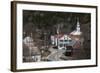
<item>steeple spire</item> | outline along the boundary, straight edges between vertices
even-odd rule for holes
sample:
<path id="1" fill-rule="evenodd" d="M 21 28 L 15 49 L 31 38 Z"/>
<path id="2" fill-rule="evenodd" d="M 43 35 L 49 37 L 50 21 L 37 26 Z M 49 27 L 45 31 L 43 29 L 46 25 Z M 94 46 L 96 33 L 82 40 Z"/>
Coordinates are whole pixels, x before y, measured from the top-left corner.
<path id="1" fill-rule="evenodd" d="M 79 18 L 77 18 L 77 24 L 76 31 L 80 32 L 80 27 Z"/>
<path id="2" fill-rule="evenodd" d="M 83 33 L 80 31 L 80 27 L 79 18 L 77 18 L 77 24 L 76 29 L 72 32 L 69 34 L 74 35 L 81 35 Z"/>
<path id="3" fill-rule="evenodd" d="M 57 30 L 57 34 L 59 34 L 59 28 L 60 28 L 58 23 Z"/>

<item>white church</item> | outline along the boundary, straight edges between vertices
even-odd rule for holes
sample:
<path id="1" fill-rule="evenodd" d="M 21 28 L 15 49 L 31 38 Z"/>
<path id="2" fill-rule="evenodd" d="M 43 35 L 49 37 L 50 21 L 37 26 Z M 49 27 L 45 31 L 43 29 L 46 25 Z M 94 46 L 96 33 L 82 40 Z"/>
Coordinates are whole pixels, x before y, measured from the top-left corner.
<path id="1" fill-rule="evenodd" d="M 52 35 L 51 38 L 51 42 L 53 46 L 57 46 L 59 50 L 60 49 L 67 49 L 66 46 L 71 46 L 76 48 L 78 47 L 74 44 L 78 43 L 76 42 L 81 43 L 77 45 L 80 46 L 81 45 L 83 41 L 80 37 L 81 37 L 82 33 L 80 30 L 80 25 L 79 21 L 77 21 L 77 25 L 75 30 L 70 33 L 69 35 L 65 34 L 61 34 L 57 33 L 56 35 Z"/>

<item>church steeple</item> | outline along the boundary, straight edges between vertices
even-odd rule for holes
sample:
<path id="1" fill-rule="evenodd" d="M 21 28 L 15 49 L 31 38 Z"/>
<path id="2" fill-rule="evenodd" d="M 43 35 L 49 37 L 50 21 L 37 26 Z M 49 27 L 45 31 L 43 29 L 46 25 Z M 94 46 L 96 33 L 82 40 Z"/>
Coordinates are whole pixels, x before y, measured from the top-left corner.
<path id="1" fill-rule="evenodd" d="M 79 17 L 78 19 L 77 17 L 77 22 L 76 29 L 72 32 L 69 34 L 74 35 L 81 35 L 82 33 L 80 29 Z"/>
<path id="2" fill-rule="evenodd" d="M 80 32 L 80 27 L 79 18 L 77 18 L 77 22 L 76 31 Z"/>

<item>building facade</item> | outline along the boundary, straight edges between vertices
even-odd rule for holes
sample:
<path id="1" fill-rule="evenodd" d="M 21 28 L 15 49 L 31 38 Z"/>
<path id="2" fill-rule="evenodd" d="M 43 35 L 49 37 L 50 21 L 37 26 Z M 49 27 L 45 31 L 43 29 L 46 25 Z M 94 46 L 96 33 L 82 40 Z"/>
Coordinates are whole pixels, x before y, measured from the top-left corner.
<path id="1" fill-rule="evenodd" d="M 51 43 L 53 46 L 57 46 L 59 50 L 60 49 L 68 49 L 65 47 L 70 46 L 74 47 L 72 48 L 80 48 L 82 44 L 83 44 L 84 39 L 83 39 L 81 30 L 80 29 L 80 25 L 79 21 L 77 21 L 77 25 L 75 30 L 68 34 L 59 34 L 58 30 L 57 29 L 57 34 L 56 35 L 52 35 L 51 38 Z M 79 47 L 79 46 L 80 46 L 80 47 Z"/>

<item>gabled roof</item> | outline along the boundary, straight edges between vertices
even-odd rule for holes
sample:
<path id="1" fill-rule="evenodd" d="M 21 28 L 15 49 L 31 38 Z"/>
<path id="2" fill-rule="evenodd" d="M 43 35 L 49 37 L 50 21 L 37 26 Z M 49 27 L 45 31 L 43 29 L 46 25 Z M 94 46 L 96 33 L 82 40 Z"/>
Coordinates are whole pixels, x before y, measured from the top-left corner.
<path id="1" fill-rule="evenodd" d="M 76 30 L 75 30 L 69 34 L 74 35 L 81 35 L 83 33 Z"/>
<path id="2" fill-rule="evenodd" d="M 58 35 L 54 35 L 54 38 L 60 38 L 64 36 L 64 34 L 60 34 Z"/>
<path id="3" fill-rule="evenodd" d="M 54 38 L 59 38 L 60 39 L 64 37 L 65 39 L 68 38 L 66 39 L 71 40 L 70 36 L 66 34 L 61 34 L 57 35 L 54 35 Z"/>

